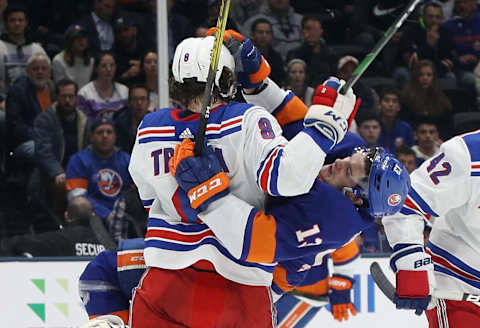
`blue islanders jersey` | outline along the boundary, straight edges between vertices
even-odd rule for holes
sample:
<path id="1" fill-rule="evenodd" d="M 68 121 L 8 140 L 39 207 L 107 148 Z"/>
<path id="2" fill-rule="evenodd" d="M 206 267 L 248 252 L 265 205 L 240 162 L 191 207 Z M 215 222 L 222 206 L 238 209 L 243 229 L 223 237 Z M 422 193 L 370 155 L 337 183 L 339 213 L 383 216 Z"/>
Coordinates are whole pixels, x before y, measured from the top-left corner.
<path id="1" fill-rule="evenodd" d="M 86 196 L 92 204 L 94 212 L 101 218 L 106 218 L 111 211 L 116 200 L 123 191 L 131 187 L 133 183 L 129 173 L 128 168 L 130 157 L 127 153 L 120 151 L 115 152 L 110 158 L 106 159 L 98 158 L 91 149 L 86 149 L 73 155 L 69 161 L 66 173 L 66 186 L 68 191 L 75 189 L 82 189 L 86 192 Z"/>
<path id="2" fill-rule="evenodd" d="M 83 302 L 90 319 L 102 315 L 110 314 L 120 316 L 124 322 L 128 324 L 130 301 L 132 297 L 132 291 L 138 284 L 140 279 L 146 268 L 143 256 L 143 251 L 144 245 L 143 238 L 122 240 L 119 245 L 119 249 L 117 252 L 111 251 L 104 251 L 97 256 L 89 263 L 80 277 L 79 284 L 79 293 Z"/>

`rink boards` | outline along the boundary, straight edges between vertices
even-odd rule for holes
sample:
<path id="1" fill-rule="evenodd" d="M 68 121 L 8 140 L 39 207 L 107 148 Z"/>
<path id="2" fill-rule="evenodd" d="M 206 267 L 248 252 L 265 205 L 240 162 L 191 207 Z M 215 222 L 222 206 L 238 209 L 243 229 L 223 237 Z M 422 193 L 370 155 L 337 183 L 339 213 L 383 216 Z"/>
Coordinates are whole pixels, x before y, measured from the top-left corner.
<path id="1" fill-rule="evenodd" d="M 76 328 L 87 321 L 87 316 L 82 306 L 77 287 L 78 279 L 88 261 L 72 258 L 52 259 L 32 260 L 30 259 L 0 259 L 0 277 L 1 291 L 3 296 L 0 301 L 0 307 L 2 311 L 2 327 L 35 328 Z M 411 311 L 397 311 L 394 306 L 380 291 L 375 285 L 369 274 L 369 266 L 372 261 L 378 261 L 393 281 L 393 275 L 388 268 L 388 258 L 384 257 L 377 258 L 362 258 L 360 269 L 356 276 L 357 283 L 354 288 L 353 299 L 358 312 L 357 316 L 341 324 L 333 320 L 331 314 L 325 309 L 321 309 L 305 327 L 340 327 L 344 328 L 355 327 L 366 327 L 370 328 L 381 327 L 397 328 L 404 327 L 414 328 L 427 327 L 425 315 L 417 316 Z M 308 312 L 307 306 L 302 306 L 297 309 L 293 309 L 291 319 L 286 327 L 294 327 L 297 320 L 301 320 L 303 314 Z"/>

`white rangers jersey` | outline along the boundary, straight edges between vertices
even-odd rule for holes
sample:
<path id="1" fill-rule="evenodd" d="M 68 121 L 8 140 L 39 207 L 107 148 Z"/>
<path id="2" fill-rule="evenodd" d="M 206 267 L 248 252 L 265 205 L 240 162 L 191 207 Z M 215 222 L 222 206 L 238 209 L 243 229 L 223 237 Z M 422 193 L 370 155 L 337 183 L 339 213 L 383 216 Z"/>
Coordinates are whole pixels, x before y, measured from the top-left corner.
<path id="1" fill-rule="evenodd" d="M 458 290 L 469 293 L 480 294 L 480 130 L 477 131 L 452 138 L 441 145 L 439 154 L 427 160 L 416 170 L 411 175 L 412 186 L 404 206 L 398 214 L 383 219 L 388 239 L 392 247 L 399 243 L 412 243 L 423 244 L 423 237 L 424 219 L 429 220 L 432 216 L 437 217 L 430 236 L 427 251 L 433 258 L 437 289 L 442 290 Z"/>
<path id="2" fill-rule="evenodd" d="M 169 172 L 168 163 L 173 154 L 175 146 L 185 138 L 193 138 L 197 131 L 199 114 L 170 108 L 165 108 L 149 114 L 145 117 L 138 130 L 136 142 L 132 154 L 129 169 L 145 206 L 149 209 L 149 222 L 145 240 L 145 261 L 148 266 L 170 269 L 179 269 L 187 267 L 201 260 L 207 260 L 215 266 L 216 271 L 228 279 L 244 284 L 270 286 L 274 264 L 254 264 L 235 259 L 208 227 L 200 221 L 194 224 L 197 214 L 183 205 L 189 202 L 185 194 L 178 186 L 175 179 Z M 282 135 L 281 127 L 273 116 L 262 107 L 241 103 L 232 102 L 211 110 L 206 130 L 206 138 L 209 145 L 213 146 L 225 171 L 231 179 L 230 192 L 252 205 L 262 210 L 265 192 L 274 195 L 296 195 L 308 192 L 324 162 L 325 154 L 315 141 L 315 137 L 302 132 L 289 142 Z M 278 96 L 275 101 L 278 106 L 273 106 L 274 113 L 280 114 L 284 123 L 289 124 L 286 112 L 294 113 L 292 121 L 302 119 L 306 111 L 305 105 L 291 93 L 278 90 L 274 93 Z"/>

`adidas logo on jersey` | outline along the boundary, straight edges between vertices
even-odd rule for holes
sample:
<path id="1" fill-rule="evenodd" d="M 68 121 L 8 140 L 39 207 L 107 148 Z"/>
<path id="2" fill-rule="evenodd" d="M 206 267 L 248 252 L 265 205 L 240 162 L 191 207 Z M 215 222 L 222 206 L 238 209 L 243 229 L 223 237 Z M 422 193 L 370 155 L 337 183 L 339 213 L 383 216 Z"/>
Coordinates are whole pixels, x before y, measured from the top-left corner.
<path id="1" fill-rule="evenodd" d="M 188 139 L 186 138 L 194 139 L 194 135 L 192 133 L 189 128 L 188 128 L 183 131 L 182 132 L 179 137 L 181 139 Z"/>

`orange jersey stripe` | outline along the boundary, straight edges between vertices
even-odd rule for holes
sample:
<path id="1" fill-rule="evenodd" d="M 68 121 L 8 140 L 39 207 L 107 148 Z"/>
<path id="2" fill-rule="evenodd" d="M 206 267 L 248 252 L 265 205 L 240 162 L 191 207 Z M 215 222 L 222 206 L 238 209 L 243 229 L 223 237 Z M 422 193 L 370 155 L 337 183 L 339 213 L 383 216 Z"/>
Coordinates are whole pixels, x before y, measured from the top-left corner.
<path id="1" fill-rule="evenodd" d="M 118 311 L 110 313 L 105 314 L 101 314 L 93 315 L 89 316 L 90 321 L 91 320 L 97 317 L 104 315 L 113 315 L 117 316 L 121 318 L 125 324 L 128 324 L 129 320 L 129 310 L 121 310 L 123 311 Z"/>
<path id="2" fill-rule="evenodd" d="M 358 245 L 355 241 L 351 241 L 351 242 L 338 249 L 331 254 L 331 257 L 334 263 L 339 263 L 347 261 L 352 259 L 356 256 L 358 255 L 359 251 Z"/>
<path id="3" fill-rule="evenodd" d="M 301 302 L 295 309 L 294 311 L 289 314 L 288 319 L 287 317 L 279 327 L 280 328 L 289 328 L 294 327 L 298 320 L 302 318 L 302 314 L 303 316 L 311 307 L 308 303 L 304 302 Z"/>
<path id="4" fill-rule="evenodd" d="M 287 124 L 296 121 L 303 120 L 308 110 L 307 106 L 295 95 L 279 112 L 275 114 L 276 119 L 282 127 Z"/>
<path id="5" fill-rule="evenodd" d="M 143 254 L 143 251 L 137 251 L 133 252 L 126 252 L 122 253 L 122 252 L 117 253 L 117 267 L 119 271 L 120 271 L 129 267 L 136 266 L 145 266 L 145 262 Z"/>
<path id="6" fill-rule="evenodd" d="M 287 273 L 285 269 L 279 263 L 275 268 L 273 274 L 273 281 L 282 291 L 287 292 L 292 290 L 295 288 L 288 282 L 287 277 Z"/>
<path id="7" fill-rule="evenodd" d="M 72 190 L 76 188 L 80 188 L 87 189 L 88 187 L 88 180 L 83 178 L 71 178 L 66 181 L 66 188 L 68 191 Z"/>
<path id="8" fill-rule="evenodd" d="M 327 293 L 329 289 L 329 282 L 328 278 L 325 278 L 313 284 L 304 286 L 295 287 L 295 290 L 304 293 L 315 295 L 322 295 Z"/>
<path id="9" fill-rule="evenodd" d="M 260 263 L 270 263 L 274 262 L 276 247 L 276 222 L 273 216 L 267 215 L 260 210 L 255 216 L 252 227 L 252 229 L 249 254 L 246 261 Z"/>

